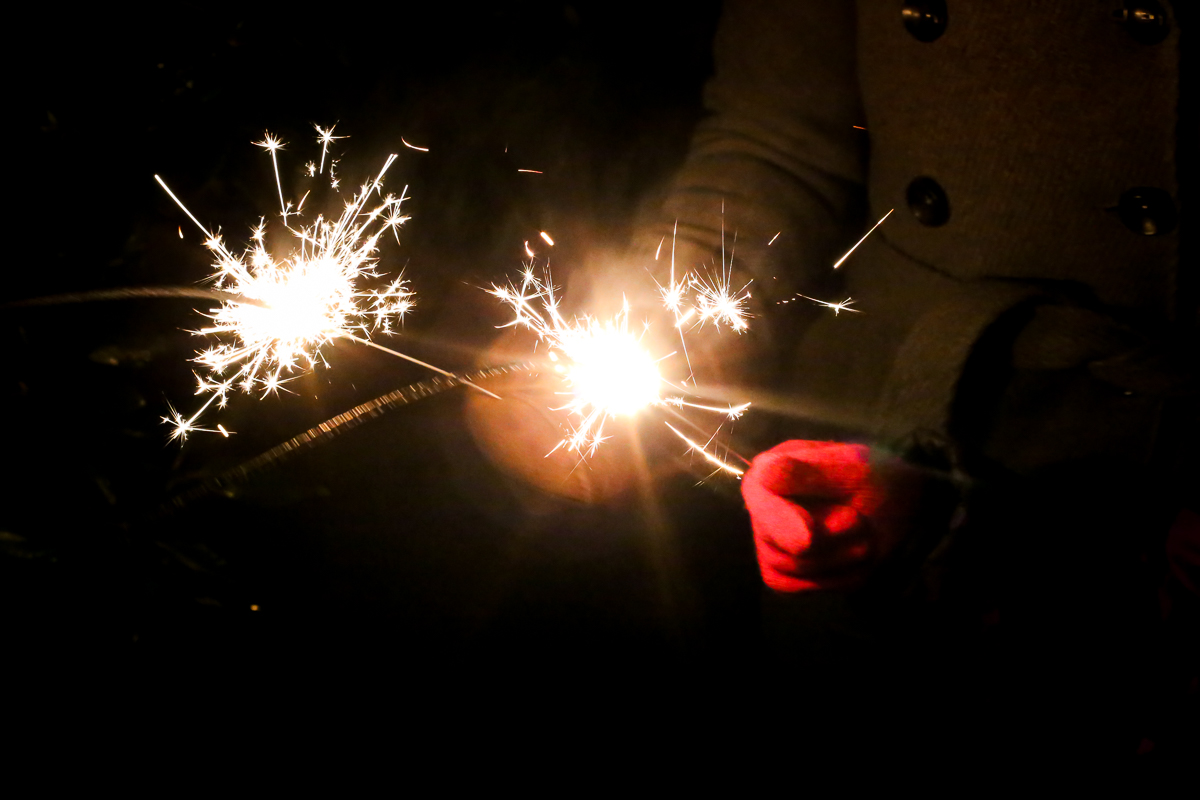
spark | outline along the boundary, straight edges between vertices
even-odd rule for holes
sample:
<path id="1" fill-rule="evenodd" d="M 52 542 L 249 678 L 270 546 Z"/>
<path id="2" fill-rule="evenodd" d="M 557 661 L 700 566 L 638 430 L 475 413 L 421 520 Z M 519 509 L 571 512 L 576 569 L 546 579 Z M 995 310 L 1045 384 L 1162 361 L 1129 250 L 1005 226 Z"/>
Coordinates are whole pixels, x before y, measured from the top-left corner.
<path id="1" fill-rule="evenodd" d="M 697 291 L 696 308 L 700 325 L 709 320 L 718 327 L 723 323 L 739 334 L 747 330 L 749 313 L 744 305 L 750 297 L 749 282 L 736 291 L 732 290 L 730 270 L 724 268 L 719 275 L 706 278 L 693 275 L 692 284 Z"/>
<path id="2" fill-rule="evenodd" d="M 857 242 L 834 264 L 833 268 L 837 270 L 849 257 L 870 235 L 877 228 L 886 220 L 894 210 L 894 208 L 886 213 L 865 235 Z"/>
<path id="3" fill-rule="evenodd" d="M 513 309 L 514 319 L 500 327 L 527 327 L 550 348 L 547 357 L 549 368 L 565 382 L 567 401 L 554 411 L 566 411 L 570 420 L 567 433 L 546 456 L 563 448 L 584 458 L 593 455 L 607 438 L 603 430 L 608 419 L 620 417 L 631 418 L 650 408 L 685 407 L 722 414 L 735 420 L 749 405 L 719 407 L 696 403 L 674 395 L 664 395 L 664 386 L 677 388 L 663 377 L 658 365 L 673 354 L 655 357 L 643 346 L 642 337 L 629 330 L 630 303 L 624 298 L 620 312 L 608 319 L 586 315 L 568 320 L 560 311 L 558 297 L 548 270 L 542 278 L 537 275 L 532 262 L 523 270 L 520 281 L 491 287 L 490 293 Z M 707 459 L 720 463 L 734 474 L 741 474 L 700 446 Z M 693 448 L 697 445 L 671 428 Z"/>
<path id="4" fill-rule="evenodd" d="M 554 246 L 554 242 L 550 235 L 546 231 L 541 231 L 540 236 L 549 246 Z"/>
<path id="5" fill-rule="evenodd" d="M 665 287 L 655 281 L 658 286 L 662 302 L 665 308 L 673 314 L 675 321 L 675 328 L 679 331 L 680 342 L 689 371 L 688 380 L 694 380 L 694 374 L 687 349 L 683 331 L 683 325 L 694 313 L 693 309 L 683 310 L 682 308 L 689 282 L 687 272 L 677 283 L 675 273 L 675 247 L 677 235 L 678 221 L 676 220 L 673 231 L 671 253 L 670 274 L 669 283 Z M 664 243 L 660 241 L 659 251 Z M 659 256 L 656 252 L 656 261 Z"/>
<path id="6" fill-rule="evenodd" d="M 401 138 L 402 143 L 408 148 L 422 152 L 429 152 L 429 147 L 422 147 L 410 144 L 402 136 Z"/>
<path id="7" fill-rule="evenodd" d="M 782 232 L 783 231 L 779 231 L 769 241 L 767 246 L 771 246 L 778 239 Z"/>
<path id="8" fill-rule="evenodd" d="M 542 174 L 544 173 L 539 170 L 525 169 L 519 169 L 517 170 L 519 173 Z"/>
<path id="9" fill-rule="evenodd" d="M 197 395 L 208 397 L 198 410 L 187 418 L 172 407 L 164 421 L 172 426 L 171 439 L 184 440 L 192 432 L 214 430 L 197 426 L 198 418 L 214 404 L 223 409 L 232 392 L 277 394 L 295 373 L 325 363 L 320 349 L 337 339 L 351 340 L 385 351 L 456 379 L 451 373 L 369 341 L 370 331 L 390 332 L 414 306 L 414 295 L 403 276 L 388 281 L 376 271 L 379 239 L 390 230 L 394 233 L 409 218 L 400 211 L 408 193 L 382 195 L 382 181 L 395 156 L 391 155 L 373 181 L 365 182 L 336 218 L 319 215 L 308 226 L 288 225 L 288 217 L 300 217 L 304 201 L 293 211 L 279 196 L 291 250 L 268 249 L 266 218 L 252 228 L 249 245 L 238 255 L 226 246 L 220 233 L 205 227 L 157 174 L 155 180 L 205 236 L 205 244 L 215 259 L 210 279 L 215 288 L 232 296 L 205 314 L 210 323 L 193 333 L 218 340 L 197 354 L 195 361 L 206 370 L 198 379 Z M 271 151 L 278 184 L 278 167 L 274 153 L 284 145 L 268 133 L 264 141 L 254 143 Z M 332 127 L 327 131 L 318 128 L 324 139 L 333 140 Z M 368 207 L 375 193 L 382 199 Z M 228 433 L 219 426 L 214 432 Z"/>
<path id="10" fill-rule="evenodd" d="M 838 302 L 832 302 L 820 300 L 797 292 L 794 297 L 804 298 L 813 302 L 819 305 L 833 310 L 836 317 L 842 311 L 846 311 L 852 313 L 861 313 L 861 310 L 848 307 L 856 302 L 849 297 L 842 301 Z M 789 301 L 785 300 L 780 302 L 785 304 Z"/>
<path id="11" fill-rule="evenodd" d="M 736 231 L 733 245 L 726 259 L 725 228 L 722 222 L 721 237 L 721 266 L 718 274 L 705 276 L 693 275 L 690 280 L 690 285 L 696 291 L 694 307 L 698 317 L 697 325 L 702 326 L 710 320 L 718 330 L 723 323 L 738 334 L 748 329 L 748 320 L 750 316 L 745 303 L 751 296 L 748 290 L 752 280 L 737 290 L 732 289 L 732 268 L 736 246 Z M 724 200 L 721 206 L 722 220 L 724 217 Z M 676 234 L 678 225 L 676 220 L 675 228 Z"/>
<path id="12" fill-rule="evenodd" d="M 265 132 L 263 141 L 253 143 L 258 146 L 262 147 L 270 153 L 274 169 L 281 209 L 285 226 L 288 214 L 288 208 L 284 201 L 279 174 L 277 158 L 276 152 L 284 147 L 283 143 L 268 132 Z"/>
<path id="13" fill-rule="evenodd" d="M 322 146 L 320 165 L 317 170 L 317 174 L 323 174 L 324 165 L 328 147 L 333 141 L 349 137 L 341 136 L 333 136 L 333 132 L 336 127 L 336 124 L 329 127 L 329 130 L 322 129 L 321 126 L 314 123 L 314 127 L 318 134 L 318 141 Z"/>
<path id="14" fill-rule="evenodd" d="M 732 287 L 732 251 L 727 262 L 724 252 L 724 235 L 722 231 L 722 268 L 717 275 L 703 275 L 684 270 L 677 278 L 675 254 L 678 226 L 678 221 L 673 228 L 669 281 L 665 286 L 655 279 L 663 306 L 672 313 L 689 373 L 687 380 L 694 382 L 694 372 L 684 336 L 685 326 L 703 327 L 709 321 L 718 329 L 724 324 L 739 334 L 748 330 L 750 314 L 746 305 L 751 296 L 749 291 L 750 281 L 736 291 Z M 666 237 L 659 244 L 660 252 Z"/>
<path id="15" fill-rule="evenodd" d="M 750 405 L 750 403 L 745 403 L 737 406 L 729 405 L 723 407 L 704 404 L 697 404 L 686 401 L 681 397 L 671 397 L 665 399 L 665 403 L 672 405 L 678 408 L 686 407 L 725 414 L 729 420 L 738 420 Z"/>
<path id="16" fill-rule="evenodd" d="M 695 451 L 700 453 L 707 461 L 732 474 L 739 477 L 743 475 L 744 471 L 740 470 L 724 461 L 712 454 L 702 445 L 692 440 L 686 436 L 668 422 L 663 423 Z"/>
<path id="17" fill-rule="evenodd" d="M 856 125 L 852 125 L 852 128 L 865 131 L 867 130 L 865 127 Z"/>

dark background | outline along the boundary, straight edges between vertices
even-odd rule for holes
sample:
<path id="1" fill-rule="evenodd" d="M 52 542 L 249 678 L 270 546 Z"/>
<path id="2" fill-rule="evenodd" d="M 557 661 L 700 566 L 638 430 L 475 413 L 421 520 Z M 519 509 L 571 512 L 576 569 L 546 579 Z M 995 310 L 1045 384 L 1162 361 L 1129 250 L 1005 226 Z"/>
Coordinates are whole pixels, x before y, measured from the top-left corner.
<path id="1" fill-rule="evenodd" d="M 166 404 L 192 409 L 195 300 L 135 301 L 0 309 L 0 405 L 4 468 L 0 483 L 0 654 L 6 667 L 50 659 L 71 674 L 54 685 L 110 694 L 95 678 L 110 664 L 164 688 L 155 701 L 187 718 L 204 719 L 213 676 L 230 675 L 255 694 L 306 677 L 302 695 L 439 704 L 478 683 L 519 707 L 530 697 L 495 679 L 514 674 L 564 689 L 563 716 L 615 684 L 642 686 L 640 714 L 662 715 L 661 696 L 675 696 L 707 732 L 721 720 L 723 691 L 757 716 L 842 746 L 839 730 L 927 760 L 977 746 L 960 731 L 984 731 L 1000 751 L 1059 747 L 1058 733 L 1009 711 L 992 686 L 1013 683 L 988 643 L 966 646 L 838 625 L 862 618 L 837 595 L 805 595 L 784 606 L 762 592 L 748 524 L 735 483 L 676 477 L 614 506 L 591 509 L 534 495 L 495 471 L 478 452 L 463 423 L 461 389 L 398 408 L 226 488 L 164 511 L 166 501 L 357 403 L 430 376 L 415 366 L 351 344 L 323 349 L 330 366 L 302 376 L 277 398 L 235 397 L 219 418 L 236 436 L 195 435 L 184 446 L 167 442 Z M 70 12 L 45 3 L 33 9 L 9 53 L 17 127 L 6 164 L 13 223 L 0 303 L 59 293 L 128 286 L 199 284 L 211 269 L 197 231 L 151 178 L 160 173 L 195 214 L 239 246 L 260 215 L 278 213 L 270 159 L 253 144 L 268 129 L 288 142 L 279 161 L 285 190 L 302 181 L 303 164 L 320 156 L 311 123 L 337 124 L 339 170 L 348 188 L 373 175 L 392 152 L 388 190 L 409 186 L 411 220 L 382 248 L 380 267 L 410 279 L 419 303 L 400 335 L 380 341 L 451 370 L 470 369 L 507 315 L 481 288 L 514 272 L 541 229 L 553 233 L 555 277 L 569 282 L 571 265 L 621 251 L 641 210 L 650 208 L 683 155 L 701 108 L 718 2 L 502 2 L 487 4 L 351 4 L 278 12 L 235 5 L 179 3 Z M 858 710 L 885 702 L 902 705 L 890 727 L 859 726 Z M 782 670 L 765 643 L 775 622 L 793 649 Z M 401 136 L 431 152 L 406 149 Z"/>
<path id="2" fill-rule="evenodd" d="M 480 457 L 462 423 L 459 390 L 392 411 L 232 487 L 165 514 L 158 509 L 169 498 L 347 408 L 430 374 L 353 344 L 324 350 L 330 364 L 288 385 L 295 392 L 264 400 L 238 395 L 219 419 L 238 435 L 167 443 L 166 404 L 192 408 L 195 300 L 140 300 L 3 310 L 5 476 L 0 514 L 0 589 L 12 652 L 156 652 L 206 656 L 300 654 L 305 662 L 404 664 L 653 661 L 714 665 L 748 658 L 758 643 L 759 585 L 747 522 L 734 486 L 700 486 L 683 477 L 616 508 L 592 509 L 532 497 L 497 473 Z M 640 206 L 650 205 L 684 152 L 701 103 L 718 3 L 502 2 L 484 6 L 393 3 L 295 12 L 183 3 L 67 16 L 47 6 L 28 28 L 9 190 L 18 209 L 1 301 L 120 286 L 197 284 L 211 267 L 197 231 L 151 179 L 160 173 L 195 214 L 239 246 L 260 214 L 278 213 L 270 159 L 252 144 L 267 129 L 288 142 L 279 159 L 285 191 L 319 153 L 311 124 L 336 125 L 342 185 L 355 186 L 397 152 L 387 188 L 411 187 L 400 244 L 383 245 L 381 269 L 410 278 L 419 306 L 388 344 L 450 369 L 469 368 L 506 314 L 481 288 L 515 271 L 540 230 L 554 234 L 557 278 L 573 263 L 623 247 Z M 404 149 L 400 136 L 431 151 Z"/>

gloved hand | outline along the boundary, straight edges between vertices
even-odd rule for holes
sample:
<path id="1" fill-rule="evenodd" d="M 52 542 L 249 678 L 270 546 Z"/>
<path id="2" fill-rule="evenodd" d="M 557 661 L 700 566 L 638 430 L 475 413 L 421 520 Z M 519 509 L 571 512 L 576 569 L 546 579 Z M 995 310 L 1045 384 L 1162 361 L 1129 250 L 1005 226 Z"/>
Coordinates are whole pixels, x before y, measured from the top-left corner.
<path id="1" fill-rule="evenodd" d="M 758 455 L 742 480 L 742 493 L 751 517 L 762 578 L 768 587 L 783 592 L 854 587 L 864 580 L 874 565 L 904 538 L 914 518 L 921 492 L 922 475 L 896 458 L 872 463 L 867 446 L 832 442 L 791 440 Z"/>

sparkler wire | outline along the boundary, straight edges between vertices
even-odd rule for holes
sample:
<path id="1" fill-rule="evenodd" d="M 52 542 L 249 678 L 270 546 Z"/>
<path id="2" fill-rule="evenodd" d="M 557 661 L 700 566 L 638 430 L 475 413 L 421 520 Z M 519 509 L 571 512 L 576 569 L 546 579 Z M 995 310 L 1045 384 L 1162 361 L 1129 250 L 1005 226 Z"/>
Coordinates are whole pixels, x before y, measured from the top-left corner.
<path id="1" fill-rule="evenodd" d="M 246 482 L 255 475 L 270 467 L 343 434 L 362 424 L 391 410 L 443 393 L 460 385 L 475 386 L 475 381 L 482 381 L 519 371 L 528 371 L 535 368 L 534 361 L 484 368 L 466 377 L 438 377 L 405 386 L 370 400 L 322 422 L 297 435 L 238 465 L 206 479 L 197 485 L 175 495 L 158 507 L 156 517 L 165 517 L 198 500 L 223 492 L 229 488 Z"/>

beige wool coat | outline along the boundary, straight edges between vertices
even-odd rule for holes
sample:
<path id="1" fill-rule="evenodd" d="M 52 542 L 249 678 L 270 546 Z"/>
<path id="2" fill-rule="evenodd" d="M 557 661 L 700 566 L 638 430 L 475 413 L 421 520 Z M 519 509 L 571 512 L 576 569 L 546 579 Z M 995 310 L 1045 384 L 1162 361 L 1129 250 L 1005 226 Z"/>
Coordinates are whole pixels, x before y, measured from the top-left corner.
<path id="1" fill-rule="evenodd" d="M 1142 465 L 1158 457 L 1165 424 L 1194 432 L 1194 406 L 1176 399 L 1194 390 L 1194 261 L 1187 261 L 1188 225 L 1180 203 L 1180 175 L 1196 146 L 1180 87 L 1181 23 L 1170 3 L 1079 0 L 813 1 L 730 1 L 723 13 L 716 44 L 715 73 L 704 95 L 711 115 L 701 123 L 659 221 L 641 236 L 644 248 L 656 247 L 678 221 L 677 262 L 686 265 L 718 264 L 723 240 L 736 275 L 751 281 L 755 319 L 740 352 L 775 368 L 758 397 L 760 407 L 897 442 L 923 431 L 966 440 L 984 456 L 1020 472 L 1071 459 L 1111 458 Z M 889 209 L 896 209 L 836 273 L 831 269 L 838 256 Z M 795 294 L 833 301 L 852 297 L 861 313 L 833 313 Z"/>

